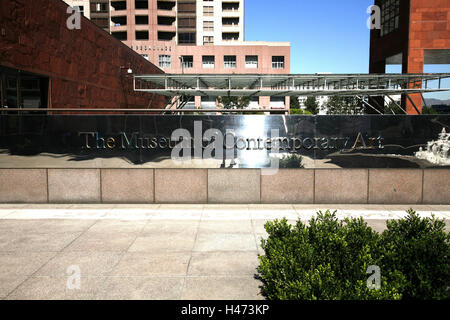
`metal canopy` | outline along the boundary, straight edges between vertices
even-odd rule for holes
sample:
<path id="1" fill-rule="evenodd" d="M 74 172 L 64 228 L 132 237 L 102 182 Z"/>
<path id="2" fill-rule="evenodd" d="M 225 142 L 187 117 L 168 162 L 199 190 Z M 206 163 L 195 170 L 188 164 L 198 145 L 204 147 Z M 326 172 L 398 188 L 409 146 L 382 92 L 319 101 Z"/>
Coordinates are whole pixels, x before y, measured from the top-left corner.
<path id="1" fill-rule="evenodd" d="M 252 75 L 233 74 L 229 75 L 220 74 L 174 74 L 138 75 L 134 76 L 134 90 L 152 93 L 167 96 L 209 96 L 213 97 L 224 96 L 330 96 L 338 95 L 343 96 L 375 96 L 450 91 L 450 88 L 441 88 L 442 79 L 450 79 L 450 74 L 438 73 L 440 74 L 324 74 L 302 75 L 297 74 L 283 75 L 256 74 Z M 434 88 L 429 85 L 434 83 Z"/>

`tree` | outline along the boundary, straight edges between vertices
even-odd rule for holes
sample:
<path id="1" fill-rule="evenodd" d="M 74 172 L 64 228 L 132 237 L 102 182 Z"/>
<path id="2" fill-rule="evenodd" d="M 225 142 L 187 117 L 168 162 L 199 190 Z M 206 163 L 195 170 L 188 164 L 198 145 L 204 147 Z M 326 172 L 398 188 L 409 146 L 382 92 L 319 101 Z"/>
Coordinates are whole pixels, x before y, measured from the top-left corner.
<path id="1" fill-rule="evenodd" d="M 438 112 L 432 107 L 424 106 L 422 109 L 422 114 L 427 115 L 425 114 L 431 115 L 438 114 Z"/>
<path id="2" fill-rule="evenodd" d="M 305 102 L 305 110 L 310 112 L 311 114 L 315 115 L 319 113 L 319 105 L 317 101 L 316 97 L 312 96 L 308 96 Z"/>
<path id="3" fill-rule="evenodd" d="M 356 97 L 352 97 L 332 96 L 329 100 L 326 105 L 327 109 L 327 115 L 360 115 L 364 114 L 365 109 L 363 104 L 361 100 Z"/>
<path id="4" fill-rule="evenodd" d="M 248 107 L 250 103 L 251 99 L 250 97 L 239 97 L 229 96 L 226 96 L 222 97 L 218 97 L 218 103 L 222 105 L 224 109 L 244 109 Z"/>
<path id="5" fill-rule="evenodd" d="M 405 112 L 399 107 L 399 103 L 395 103 L 391 101 L 384 109 L 384 113 L 387 114 L 392 114 L 393 111 L 395 115 L 399 114 L 405 114 Z"/>
<path id="6" fill-rule="evenodd" d="M 299 97 L 297 96 L 292 96 L 290 99 L 290 109 L 300 109 L 301 105 L 300 107 Z"/>

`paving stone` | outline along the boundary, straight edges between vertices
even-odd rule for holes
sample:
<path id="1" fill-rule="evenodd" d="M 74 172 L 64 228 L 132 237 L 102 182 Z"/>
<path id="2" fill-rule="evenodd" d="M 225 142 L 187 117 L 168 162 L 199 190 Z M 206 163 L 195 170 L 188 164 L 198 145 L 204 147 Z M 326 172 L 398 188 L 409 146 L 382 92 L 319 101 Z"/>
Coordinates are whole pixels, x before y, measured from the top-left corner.
<path id="1" fill-rule="evenodd" d="M 262 300 L 263 298 L 260 293 L 260 287 L 262 283 L 252 277 L 187 277 L 185 285 L 182 295 L 182 299 L 187 300 Z"/>
<path id="2" fill-rule="evenodd" d="M 119 261 L 121 257 L 121 254 L 116 252 L 75 252 L 66 251 L 58 254 L 45 264 L 36 274 L 38 276 L 67 276 L 68 267 L 75 266 L 80 267 L 81 275 L 84 276 L 100 276 L 107 275 Z"/>
<path id="3" fill-rule="evenodd" d="M 118 265 L 114 269 L 110 274 L 114 276 L 182 276 L 186 275 L 191 253 L 178 252 L 180 253 L 161 253 L 157 254 L 153 253 L 137 252 L 131 252 L 125 254 Z"/>
<path id="4" fill-rule="evenodd" d="M 66 248 L 65 251 L 72 251 L 95 252 L 93 251 L 102 252 L 122 252 L 127 250 L 136 238 L 136 234 L 127 234 L 123 233 L 119 236 L 109 233 L 107 234 L 95 233 L 93 234 L 83 234 Z"/>
<path id="5" fill-rule="evenodd" d="M 184 280 L 184 278 L 176 277 L 161 278 L 149 277 L 108 277 L 103 287 L 98 293 L 96 297 L 97 299 L 108 300 L 175 300 L 180 298 Z"/>
<path id="6" fill-rule="evenodd" d="M 79 233 L 85 231 L 96 222 L 92 220 L 64 220 L 60 219 L 56 220 L 41 219 L 37 220 L 31 220 L 15 219 L 13 220 L 0 220 L 0 232 L 4 232 L 13 231 L 16 233 L 25 234 L 49 234 L 72 233 Z"/>
<path id="7" fill-rule="evenodd" d="M 195 239 L 195 234 L 188 232 L 181 233 L 165 233 L 149 234 L 144 236 L 140 236 L 136 238 L 136 239 L 128 251 L 131 252 L 168 252 L 187 251 L 191 251 L 194 245 Z"/>
<path id="8" fill-rule="evenodd" d="M 199 221 L 188 221 L 166 220 L 152 220 L 147 223 L 141 232 L 141 236 L 150 235 L 152 234 L 163 233 L 169 234 L 174 233 L 193 233 L 193 234 L 197 233 L 199 225 Z"/>
<path id="9" fill-rule="evenodd" d="M 253 233 L 251 222 L 250 220 L 234 221 L 211 221 L 202 221 L 199 226 L 199 232 L 202 233 Z"/>
<path id="10" fill-rule="evenodd" d="M 119 220 L 99 220 L 89 228 L 89 234 L 96 233 L 113 233 L 118 234 L 125 233 L 129 234 L 136 233 L 140 233 L 143 229 L 147 222 L 146 220 L 129 221 Z"/>
<path id="11" fill-rule="evenodd" d="M 240 252 L 207 252 L 205 253 L 193 253 L 189 266 L 188 275 L 191 276 L 234 276 L 253 275 L 256 273 L 256 269 L 259 264 L 256 252 L 254 253 Z"/>
<path id="12" fill-rule="evenodd" d="M 104 279 L 103 277 L 81 277 L 80 282 L 80 289 L 68 289 L 68 282 L 71 283 L 67 276 L 61 277 L 37 276 L 33 276 L 25 281 L 8 296 L 7 299 L 14 300 L 90 300 L 95 298 L 95 295 L 98 289 L 103 285 Z"/>
<path id="13" fill-rule="evenodd" d="M 4 278 L 8 276 L 14 277 L 15 276 L 28 276 L 33 274 L 54 257 L 58 253 L 54 252 L 0 252 L 0 277 Z"/>
<path id="14" fill-rule="evenodd" d="M 10 236 L 4 241 L 0 241 L 0 251 L 11 251 L 34 252 L 54 252 L 62 250 L 78 237 L 82 234 L 80 233 L 66 233 L 62 234 L 15 234 L 14 236 Z"/>
<path id="15" fill-rule="evenodd" d="M 225 234 L 213 233 L 199 233 L 194 249 L 194 251 L 256 251 L 255 239 L 253 234 L 231 234 L 229 233 Z"/>
<path id="16" fill-rule="evenodd" d="M 23 282 L 27 279 L 28 276 L 23 276 L 25 275 L 19 276 L 10 276 L 12 275 L 4 276 L 0 275 L 0 299 L 4 299 L 5 298 L 17 287 Z"/>

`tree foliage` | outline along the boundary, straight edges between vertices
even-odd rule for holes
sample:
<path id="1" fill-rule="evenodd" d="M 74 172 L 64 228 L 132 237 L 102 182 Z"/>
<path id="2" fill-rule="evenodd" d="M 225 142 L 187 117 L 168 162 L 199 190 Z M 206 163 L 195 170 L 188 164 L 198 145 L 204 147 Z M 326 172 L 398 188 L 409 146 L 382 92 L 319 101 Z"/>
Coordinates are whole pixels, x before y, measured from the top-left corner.
<path id="1" fill-rule="evenodd" d="M 242 97 L 228 96 L 224 96 L 222 97 L 218 97 L 218 103 L 222 105 L 224 109 L 244 109 L 248 107 L 251 101 L 251 97 Z"/>
<path id="2" fill-rule="evenodd" d="M 290 109 L 300 109 L 301 105 L 300 107 L 299 97 L 298 96 L 294 96 L 290 98 Z"/>
<path id="3" fill-rule="evenodd" d="M 319 104 L 315 96 L 308 96 L 305 102 L 305 110 L 309 111 L 311 114 L 316 115 L 319 113 Z"/>

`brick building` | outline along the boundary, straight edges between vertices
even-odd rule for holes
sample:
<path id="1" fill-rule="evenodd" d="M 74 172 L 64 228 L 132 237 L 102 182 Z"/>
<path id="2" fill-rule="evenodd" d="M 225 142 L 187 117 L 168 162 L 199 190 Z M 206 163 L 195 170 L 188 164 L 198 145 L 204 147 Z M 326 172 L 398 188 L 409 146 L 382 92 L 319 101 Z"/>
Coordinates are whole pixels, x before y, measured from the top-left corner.
<path id="1" fill-rule="evenodd" d="M 153 97 L 148 94 L 134 92 L 133 87 L 132 75 L 128 73 L 128 69 L 139 74 L 163 73 L 164 72 L 86 18 L 82 17 L 80 29 L 69 30 L 66 22 L 70 15 L 67 11 L 67 4 L 60 0 L 1 0 L 0 5 L 0 107 L 23 108 L 162 108 L 164 104 L 163 97 Z"/>
<path id="2" fill-rule="evenodd" d="M 387 64 L 402 64 L 402 73 L 422 73 L 426 64 L 450 64 L 450 0 L 376 0 L 375 4 L 381 8 L 381 30 L 372 30 L 370 46 L 370 73 L 385 73 Z M 421 111 L 423 101 L 421 95 L 411 95 L 412 103 L 403 96 L 402 103 L 409 114 L 417 114 L 413 104 Z"/>

